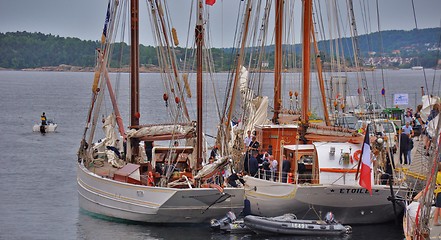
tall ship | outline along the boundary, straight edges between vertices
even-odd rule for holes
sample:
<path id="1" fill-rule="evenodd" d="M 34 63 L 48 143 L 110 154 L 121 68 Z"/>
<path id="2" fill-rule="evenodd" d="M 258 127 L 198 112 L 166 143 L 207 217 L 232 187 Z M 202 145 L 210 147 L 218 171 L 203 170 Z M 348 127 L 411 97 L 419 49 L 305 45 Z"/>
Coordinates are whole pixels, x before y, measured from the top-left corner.
<path id="1" fill-rule="evenodd" d="M 149 88 L 140 89 L 140 69 L 142 62 L 139 56 L 139 0 L 126 1 L 110 0 L 108 4 L 100 50 L 97 48 L 97 64 L 93 82 L 90 105 L 78 155 L 77 178 L 79 205 L 84 210 L 109 217 L 151 223 L 198 223 L 222 216 L 229 211 L 239 214 L 243 207 L 244 188 L 223 187 L 221 182 L 215 180 L 221 170 L 231 162 L 230 156 L 216 156 L 209 162 L 206 155 L 205 135 L 203 130 L 204 98 L 204 84 L 210 74 L 203 75 L 203 62 L 207 59 L 205 35 L 206 24 L 204 11 L 205 1 L 200 0 L 196 1 L 194 18 L 196 19 L 195 34 L 195 68 L 190 71 L 195 73 L 197 114 L 195 120 L 190 116 L 186 101 L 191 97 L 190 76 L 182 73 L 174 52 L 178 43 L 176 31 L 171 24 L 166 1 L 147 0 L 149 17 L 158 46 L 157 50 L 161 65 L 161 75 L 164 81 L 163 97 L 156 105 L 163 105 L 165 109 L 161 111 L 143 108 L 143 103 L 140 99 L 140 93 L 161 90 Z M 123 78 L 120 74 L 109 73 L 112 57 L 122 55 L 124 44 L 115 43 L 116 37 L 124 37 L 125 26 L 129 26 L 130 34 L 130 89 L 128 109 L 129 122 L 124 122 L 121 108 L 117 99 L 117 92 L 112 77 Z M 142 116 L 158 116 L 163 114 L 170 122 L 152 121 L 141 125 Z M 102 121 L 104 133 L 100 135 L 96 130 Z M 130 25 L 123 23 L 126 19 L 130 19 Z M 107 110 L 105 106 L 112 106 L 111 110 Z"/>
<path id="2" fill-rule="evenodd" d="M 263 152 L 271 152 L 273 167 L 278 168 L 271 170 L 260 170 L 257 174 L 245 176 L 245 197 L 250 203 L 251 214 L 270 217 L 293 213 L 305 219 L 322 218 L 326 212 L 333 212 L 339 222 L 346 224 L 372 224 L 393 221 L 403 210 L 403 205 L 393 200 L 407 193 L 407 187 L 400 175 L 395 175 L 395 168 L 389 139 L 381 134 L 381 125 L 364 126 L 364 130 L 372 127 L 371 133 L 366 138 L 366 133 L 333 124 L 334 121 L 330 113 L 342 114 L 346 112 L 344 94 L 347 88 L 339 87 L 344 77 L 332 76 L 337 85 L 329 92 L 325 92 L 325 82 L 323 78 L 322 53 L 318 48 L 316 34 L 324 29 L 313 30 L 323 26 L 332 27 L 331 23 L 319 22 L 338 16 L 338 6 L 331 7 L 327 17 L 320 18 L 320 3 L 309 0 L 302 1 L 302 23 L 300 64 L 293 62 L 296 58 L 295 48 L 285 41 L 294 39 L 294 14 L 299 6 L 289 1 L 276 0 L 255 5 L 251 0 L 245 3 L 241 34 L 236 69 L 232 77 L 232 100 L 226 114 L 228 123 L 232 120 L 234 126 L 224 126 L 231 135 L 224 137 L 230 140 L 231 151 L 238 155 L 245 153 L 245 160 L 235 165 L 240 168 L 245 168 L 250 154 L 245 147 L 243 141 L 248 131 L 254 132 Z M 353 40 L 354 68 L 357 72 L 359 86 L 357 90 L 360 101 L 370 101 L 366 80 L 362 71 L 358 49 L 357 31 L 352 1 L 347 1 L 348 19 Z M 323 117 L 319 122 L 312 118 L 311 95 L 312 90 L 321 92 L 320 102 L 323 109 Z M 271 105 L 261 89 L 263 79 L 269 76 L 268 72 L 273 72 L 274 77 L 272 89 L 274 97 Z M 368 173 L 371 189 L 360 186 L 359 180 L 362 158 L 367 159 Z M 344 52 L 337 49 L 338 38 L 331 41 L 336 50 L 337 67 L 344 67 L 338 55 Z M 274 53 L 265 45 L 266 40 L 274 40 Z M 264 55 L 269 52 L 273 58 L 273 69 L 269 69 L 268 57 Z M 311 85 L 313 75 L 318 85 L 314 90 Z M 272 16 L 275 25 L 273 33 L 269 23 Z M 289 98 L 288 105 L 282 106 L 286 94 Z M 266 118 L 268 111 L 273 113 L 271 120 Z M 368 117 L 372 120 L 379 117 L 373 113 Z M 364 139 L 368 139 L 367 143 L 368 147 L 364 148 Z M 289 94 L 283 93 L 284 88 L 289 90 Z M 233 111 L 238 106 L 242 111 Z M 313 70 L 311 62 L 316 63 Z M 286 171 L 284 166 L 290 166 Z"/>

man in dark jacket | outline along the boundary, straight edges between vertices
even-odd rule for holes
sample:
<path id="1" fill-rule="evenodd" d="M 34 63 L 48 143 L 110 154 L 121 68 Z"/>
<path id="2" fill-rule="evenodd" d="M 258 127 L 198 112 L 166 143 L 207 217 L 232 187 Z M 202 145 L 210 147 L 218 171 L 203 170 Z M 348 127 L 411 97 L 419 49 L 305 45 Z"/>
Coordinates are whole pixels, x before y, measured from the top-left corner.
<path id="1" fill-rule="evenodd" d="M 251 156 L 249 160 L 249 172 L 251 176 L 255 176 L 257 174 L 258 170 L 257 152 L 258 151 L 253 151 Z"/>
<path id="2" fill-rule="evenodd" d="M 400 136 L 400 164 L 408 164 L 408 160 L 409 142 L 410 142 L 409 135 L 403 132 Z M 403 158 L 404 156 L 404 160 L 403 162 Z"/>
<path id="3" fill-rule="evenodd" d="M 291 170 L 291 164 L 289 160 L 288 161 L 284 155 L 283 158 L 284 159 L 282 163 L 282 182 L 287 182 L 287 175 Z"/>

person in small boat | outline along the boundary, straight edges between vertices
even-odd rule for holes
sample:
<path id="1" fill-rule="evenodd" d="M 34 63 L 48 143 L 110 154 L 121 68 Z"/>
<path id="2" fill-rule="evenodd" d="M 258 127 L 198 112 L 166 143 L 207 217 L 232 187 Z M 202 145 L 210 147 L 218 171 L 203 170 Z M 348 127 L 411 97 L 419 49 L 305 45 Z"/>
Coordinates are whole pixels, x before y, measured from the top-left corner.
<path id="1" fill-rule="evenodd" d="M 47 126 L 47 119 L 44 111 L 41 116 L 41 125 L 45 126 L 46 124 Z"/>

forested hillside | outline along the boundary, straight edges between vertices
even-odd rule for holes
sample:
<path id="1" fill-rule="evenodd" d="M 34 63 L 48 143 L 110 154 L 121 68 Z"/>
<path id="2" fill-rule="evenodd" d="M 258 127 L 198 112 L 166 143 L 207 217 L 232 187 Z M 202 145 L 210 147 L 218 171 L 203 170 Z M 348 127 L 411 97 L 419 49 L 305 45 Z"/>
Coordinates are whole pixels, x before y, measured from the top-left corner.
<path id="1" fill-rule="evenodd" d="M 100 43 L 96 41 L 84 41 L 77 38 L 55 36 L 50 34 L 21 32 L 0 33 L 0 68 L 18 69 L 33 68 L 48 66 L 58 66 L 62 64 L 84 67 L 94 67 L 96 55 L 95 49 L 100 47 Z M 418 59 L 418 64 L 427 67 L 435 67 L 439 56 L 439 49 L 441 28 L 431 28 L 425 29 L 408 31 L 398 30 L 388 31 L 359 36 L 360 47 L 363 58 L 385 56 L 413 58 Z M 214 60 L 216 70 L 227 70 L 231 65 L 233 53 L 232 49 L 211 49 Z M 120 52 L 129 53 L 129 46 L 125 43 L 117 43 L 114 47 L 111 63 L 112 67 L 128 66 L 129 62 L 128 55 Z M 151 46 L 140 45 L 140 64 L 159 66 L 155 48 Z M 330 45 L 330 40 L 319 42 L 319 46 L 323 54 L 322 59 L 326 62 L 330 54 L 328 50 Z M 349 37 L 342 40 L 346 55 L 350 58 L 351 54 L 350 48 L 351 44 Z M 177 59 L 185 59 L 185 49 L 177 48 Z M 271 53 L 268 61 L 270 68 L 273 64 Z M 297 53 L 301 53 L 300 49 L 301 45 L 295 45 Z M 267 46 L 267 52 L 273 52 L 273 46 Z M 406 66 L 399 66 L 401 63 L 393 67 L 408 67 Z M 286 52 L 288 47 L 284 46 Z M 120 60 L 121 55 L 125 57 Z"/>

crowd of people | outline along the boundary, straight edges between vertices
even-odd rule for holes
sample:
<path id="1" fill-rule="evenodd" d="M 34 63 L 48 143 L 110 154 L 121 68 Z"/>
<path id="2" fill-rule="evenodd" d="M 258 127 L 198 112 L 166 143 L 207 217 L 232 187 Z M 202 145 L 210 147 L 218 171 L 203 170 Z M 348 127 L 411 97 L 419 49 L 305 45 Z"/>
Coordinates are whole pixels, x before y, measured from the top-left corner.
<path id="1" fill-rule="evenodd" d="M 432 137 L 429 133 L 427 129 L 429 122 L 433 120 L 439 113 L 439 103 L 435 103 L 432 108 L 429 115 L 425 122 L 421 117 L 422 105 L 418 105 L 415 114 L 413 114 L 413 110 L 410 108 L 406 109 L 404 120 L 405 124 L 401 129 L 400 138 L 400 164 L 411 164 L 411 151 L 413 148 L 414 143 L 413 142 L 414 140 L 419 141 L 424 141 L 424 154 L 429 156 L 430 145 L 432 141 Z M 416 136 L 415 131 L 419 134 Z"/>
<path id="2" fill-rule="evenodd" d="M 245 173 L 249 174 L 250 176 L 257 177 L 259 176 L 267 180 L 271 180 L 276 181 L 278 178 L 278 166 L 279 162 L 274 158 L 272 145 L 269 145 L 267 149 L 263 149 L 260 144 L 257 140 L 255 133 L 253 135 L 251 131 L 247 131 L 247 135 L 244 139 L 244 163 L 243 168 Z M 287 182 L 288 174 L 291 170 L 291 164 L 289 160 L 283 155 L 282 167 L 281 178 L 282 182 Z"/>

